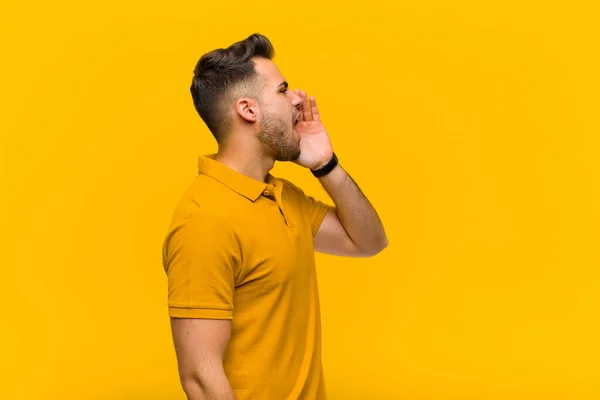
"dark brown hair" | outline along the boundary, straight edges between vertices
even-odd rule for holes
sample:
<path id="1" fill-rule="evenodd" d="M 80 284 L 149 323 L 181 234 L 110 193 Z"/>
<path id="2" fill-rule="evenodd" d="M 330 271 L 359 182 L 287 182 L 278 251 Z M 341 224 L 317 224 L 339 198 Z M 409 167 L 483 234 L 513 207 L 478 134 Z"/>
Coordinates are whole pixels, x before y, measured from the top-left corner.
<path id="1" fill-rule="evenodd" d="M 190 89 L 196 110 L 219 144 L 224 141 L 231 128 L 231 122 L 228 116 L 228 111 L 236 97 L 245 96 L 258 99 L 260 92 L 260 82 L 253 63 L 249 58 L 256 57 L 263 57 L 269 59 L 274 58 L 274 49 L 268 38 L 263 35 L 256 33 L 243 40 L 235 43 L 224 49 L 217 49 L 203 55 L 196 64 L 194 71 L 194 75 Z"/>

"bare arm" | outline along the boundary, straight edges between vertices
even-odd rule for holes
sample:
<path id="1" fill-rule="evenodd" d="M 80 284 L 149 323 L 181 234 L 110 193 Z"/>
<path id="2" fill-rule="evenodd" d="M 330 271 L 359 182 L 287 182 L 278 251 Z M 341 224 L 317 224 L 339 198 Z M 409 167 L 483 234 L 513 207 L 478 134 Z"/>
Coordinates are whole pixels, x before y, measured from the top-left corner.
<path id="1" fill-rule="evenodd" d="M 329 210 L 314 237 L 315 250 L 329 254 L 368 257 L 375 255 L 387 247 L 388 241 L 382 223 L 375 210 L 354 181 L 338 163 L 327 175 L 318 178 L 336 206 L 335 212 Z M 333 149 L 328 135 L 321 121 L 320 113 L 314 96 L 308 97 L 305 92 L 296 88 L 295 93 L 301 99 L 299 121 L 295 128 L 301 137 L 301 155 L 294 163 L 315 170 L 325 165 L 331 158 L 333 154 Z"/>
<path id="2" fill-rule="evenodd" d="M 336 205 L 336 213 L 329 211 L 315 236 L 315 250 L 331 254 L 365 257 L 372 256 L 378 253 L 386 247 L 388 242 L 382 223 L 375 210 L 354 181 L 339 164 L 328 174 L 319 178 L 321 183 Z"/>
<path id="3" fill-rule="evenodd" d="M 180 379 L 188 400 L 235 400 L 235 395 L 229 383 L 223 368 L 223 356 L 229 342 L 231 329 L 231 320 L 225 320 L 192 318 L 171 318 L 171 326 L 178 363 Z"/>

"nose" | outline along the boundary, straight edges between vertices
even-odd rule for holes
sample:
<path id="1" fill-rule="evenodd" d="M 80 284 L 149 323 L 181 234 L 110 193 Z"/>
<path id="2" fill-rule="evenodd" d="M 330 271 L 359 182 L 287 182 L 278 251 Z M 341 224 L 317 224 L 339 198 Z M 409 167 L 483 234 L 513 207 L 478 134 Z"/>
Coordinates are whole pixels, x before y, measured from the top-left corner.
<path id="1" fill-rule="evenodd" d="M 291 102 L 294 107 L 298 107 L 302 102 L 302 98 L 293 91 L 289 91 L 292 95 L 292 100 Z"/>

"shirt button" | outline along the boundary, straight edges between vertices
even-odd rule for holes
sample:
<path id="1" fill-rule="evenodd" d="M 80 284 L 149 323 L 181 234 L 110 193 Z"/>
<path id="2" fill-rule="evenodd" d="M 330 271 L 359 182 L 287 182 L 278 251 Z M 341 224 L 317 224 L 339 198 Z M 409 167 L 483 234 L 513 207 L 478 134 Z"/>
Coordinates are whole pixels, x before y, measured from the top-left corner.
<path id="1" fill-rule="evenodd" d="M 269 196 L 270 195 L 270 191 L 268 190 L 266 190 L 262 193 L 266 196 Z"/>

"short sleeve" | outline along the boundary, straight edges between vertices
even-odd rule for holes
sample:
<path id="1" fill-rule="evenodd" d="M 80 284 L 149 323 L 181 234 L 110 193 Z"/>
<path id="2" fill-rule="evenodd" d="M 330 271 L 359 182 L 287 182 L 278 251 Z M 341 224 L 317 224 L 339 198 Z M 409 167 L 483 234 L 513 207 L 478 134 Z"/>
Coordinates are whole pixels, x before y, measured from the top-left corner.
<path id="1" fill-rule="evenodd" d="M 312 196 L 303 195 L 305 196 L 305 201 L 309 210 L 310 219 L 311 223 L 312 235 L 315 236 L 320 226 L 326 215 L 329 210 L 335 211 L 335 207 L 326 204 L 321 201 L 316 199 Z"/>
<path id="2" fill-rule="evenodd" d="M 306 195 L 303 190 L 288 180 L 279 178 L 283 181 L 288 184 L 290 187 L 300 199 L 304 206 L 310 220 L 312 235 L 315 236 L 321 225 L 321 224 L 329 210 L 335 212 L 336 208 L 323 202 L 323 201 L 317 199 L 313 196 Z"/>
<path id="3" fill-rule="evenodd" d="M 174 225 L 168 234 L 163 247 L 163 263 L 168 279 L 168 302 L 170 317 L 194 318 L 232 319 L 235 271 L 241 260 L 239 247 L 232 227 L 225 219 L 206 212 L 198 212 Z"/>

